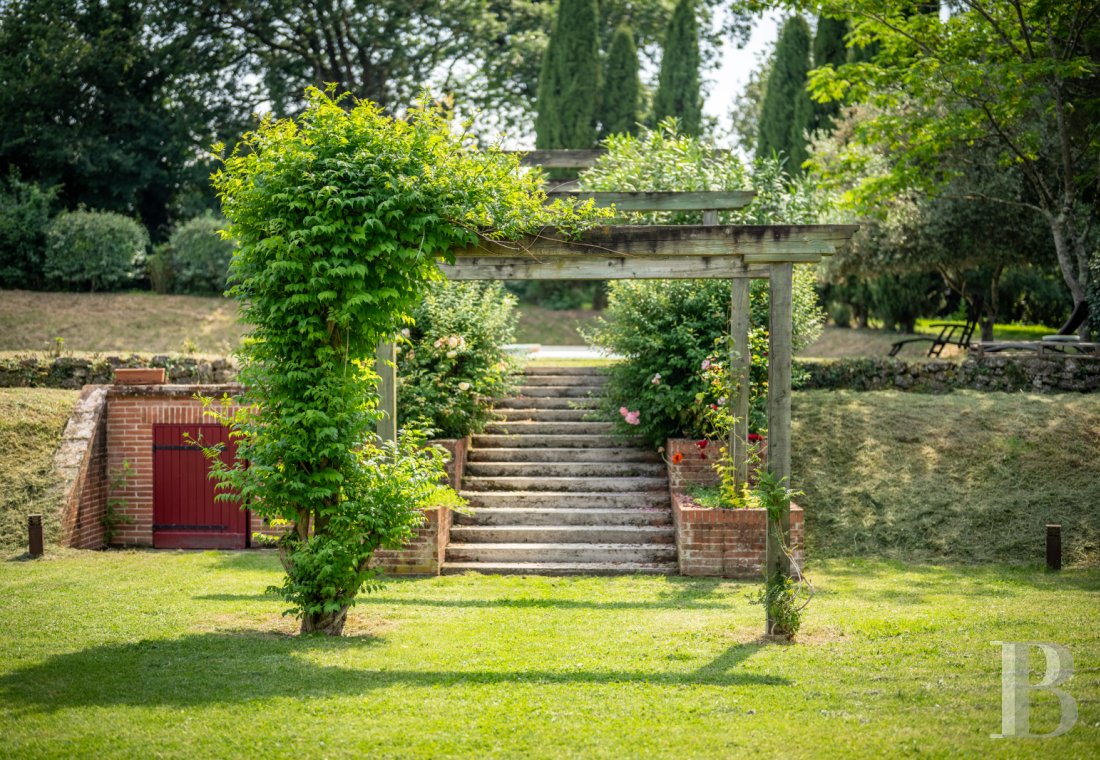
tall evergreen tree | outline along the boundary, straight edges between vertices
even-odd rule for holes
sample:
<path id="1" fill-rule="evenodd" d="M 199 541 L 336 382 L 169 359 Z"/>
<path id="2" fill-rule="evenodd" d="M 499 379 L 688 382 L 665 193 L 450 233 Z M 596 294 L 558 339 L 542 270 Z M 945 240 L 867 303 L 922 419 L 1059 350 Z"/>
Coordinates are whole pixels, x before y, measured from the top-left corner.
<path id="1" fill-rule="evenodd" d="M 539 80 L 536 125 L 536 147 L 540 149 L 589 148 L 596 144 L 596 114 L 600 83 L 599 16 L 597 0 L 561 0 L 556 21 L 543 62 Z"/>
<path id="2" fill-rule="evenodd" d="M 629 25 L 622 24 L 616 30 L 611 42 L 603 86 L 601 117 L 601 138 L 612 134 L 635 134 L 640 116 L 639 111 L 640 88 L 638 55 L 633 33 Z"/>
<path id="3" fill-rule="evenodd" d="M 680 121 L 681 130 L 686 134 L 699 136 L 702 125 L 702 103 L 700 73 L 699 31 L 695 13 L 695 0 L 679 0 L 669 24 L 665 42 L 654 105 L 653 119 L 655 124 L 669 116 L 676 116 Z"/>
<path id="4" fill-rule="evenodd" d="M 844 39 L 849 27 L 846 20 L 820 16 L 818 19 L 817 28 L 813 43 L 813 64 L 815 68 L 830 65 L 836 68 L 848 62 L 848 53 Z M 811 129 L 831 129 L 834 119 L 840 108 L 840 101 L 831 101 L 824 103 L 813 103 L 813 117 Z"/>
<path id="5" fill-rule="evenodd" d="M 787 157 L 787 168 L 793 174 L 799 173 L 802 162 L 808 157 L 804 133 L 812 123 L 813 107 L 806 88 L 810 59 L 810 34 L 808 24 L 801 16 L 791 16 L 784 24 L 776 48 L 775 62 L 769 77 L 761 116 L 759 137 L 756 152 L 758 156 L 769 156 L 772 152 L 781 153 Z"/>

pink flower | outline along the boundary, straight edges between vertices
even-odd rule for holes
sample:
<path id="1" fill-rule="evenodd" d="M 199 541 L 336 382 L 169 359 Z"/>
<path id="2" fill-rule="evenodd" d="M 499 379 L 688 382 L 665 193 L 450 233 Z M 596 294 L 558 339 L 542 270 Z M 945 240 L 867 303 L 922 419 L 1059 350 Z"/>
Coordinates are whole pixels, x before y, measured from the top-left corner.
<path id="1" fill-rule="evenodd" d="M 705 371 L 706 370 L 710 368 L 711 364 L 710 360 L 708 359 L 704 359 L 701 365 L 701 369 Z"/>
<path id="2" fill-rule="evenodd" d="M 640 412 L 636 411 L 632 411 L 624 415 L 626 423 L 632 425 L 640 425 Z"/>
<path id="3" fill-rule="evenodd" d="M 619 413 L 624 416 L 628 413 L 628 411 L 627 407 L 623 406 L 619 408 Z"/>

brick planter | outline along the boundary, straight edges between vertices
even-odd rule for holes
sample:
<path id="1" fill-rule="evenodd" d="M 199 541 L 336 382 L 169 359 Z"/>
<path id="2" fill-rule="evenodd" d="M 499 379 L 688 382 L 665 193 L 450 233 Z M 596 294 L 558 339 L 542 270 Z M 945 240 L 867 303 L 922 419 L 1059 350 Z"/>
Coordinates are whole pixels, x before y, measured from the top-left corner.
<path id="1" fill-rule="evenodd" d="M 165 383 L 166 377 L 166 370 L 163 368 L 117 368 L 114 372 L 114 381 L 116 384 L 133 385 L 153 385 Z"/>
<path id="2" fill-rule="evenodd" d="M 726 442 L 718 441 L 706 441 L 706 447 L 700 447 L 695 439 L 667 439 L 664 456 L 667 462 L 670 488 L 674 490 L 695 486 L 717 486 L 720 480 L 713 466 L 719 457 L 719 451 Z M 766 463 L 767 451 L 767 442 L 763 441 L 759 446 L 762 463 Z M 674 463 L 677 453 L 683 457 L 679 463 Z M 754 480 L 755 473 L 750 471 L 750 480 Z"/>
<path id="3" fill-rule="evenodd" d="M 673 490 L 671 495 L 680 573 L 687 576 L 704 576 L 746 579 L 758 579 L 762 577 L 766 554 L 766 509 L 715 509 L 698 506 L 686 493 Z M 796 561 L 801 565 L 804 560 L 804 533 L 803 510 L 792 503 L 790 513 L 791 541 Z"/>

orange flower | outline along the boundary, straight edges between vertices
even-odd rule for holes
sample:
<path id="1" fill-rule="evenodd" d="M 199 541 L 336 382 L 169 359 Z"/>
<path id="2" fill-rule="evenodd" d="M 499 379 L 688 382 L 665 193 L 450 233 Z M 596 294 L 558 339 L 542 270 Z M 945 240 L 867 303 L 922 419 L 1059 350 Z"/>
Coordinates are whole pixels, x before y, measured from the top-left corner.
<path id="1" fill-rule="evenodd" d="M 671 458 L 672 463 L 677 465 L 681 463 L 684 458 L 683 454 L 677 451 Z"/>

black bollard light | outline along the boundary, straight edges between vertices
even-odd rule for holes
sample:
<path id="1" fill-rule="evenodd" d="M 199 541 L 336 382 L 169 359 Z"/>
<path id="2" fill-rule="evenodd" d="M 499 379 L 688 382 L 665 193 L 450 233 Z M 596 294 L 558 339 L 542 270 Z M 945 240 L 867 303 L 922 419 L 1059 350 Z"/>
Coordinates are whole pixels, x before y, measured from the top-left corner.
<path id="1" fill-rule="evenodd" d="M 1048 524 L 1046 527 L 1046 564 L 1048 570 L 1059 571 L 1062 567 L 1061 527 L 1060 524 Z"/>
<path id="2" fill-rule="evenodd" d="M 32 558 L 36 558 L 42 556 L 44 552 L 43 539 L 42 516 L 39 514 L 28 515 L 28 531 L 29 553 Z"/>

